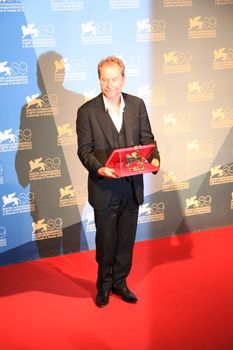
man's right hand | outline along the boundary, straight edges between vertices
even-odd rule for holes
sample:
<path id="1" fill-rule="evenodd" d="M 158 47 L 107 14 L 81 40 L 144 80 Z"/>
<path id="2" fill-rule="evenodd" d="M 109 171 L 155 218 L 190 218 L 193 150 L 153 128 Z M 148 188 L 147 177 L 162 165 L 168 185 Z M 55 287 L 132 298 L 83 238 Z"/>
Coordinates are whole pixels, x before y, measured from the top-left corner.
<path id="1" fill-rule="evenodd" d="M 116 174 L 114 173 L 114 169 L 106 167 L 102 167 L 98 169 L 98 174 L 101 176 L 109 178 L 117 178 Z"/>

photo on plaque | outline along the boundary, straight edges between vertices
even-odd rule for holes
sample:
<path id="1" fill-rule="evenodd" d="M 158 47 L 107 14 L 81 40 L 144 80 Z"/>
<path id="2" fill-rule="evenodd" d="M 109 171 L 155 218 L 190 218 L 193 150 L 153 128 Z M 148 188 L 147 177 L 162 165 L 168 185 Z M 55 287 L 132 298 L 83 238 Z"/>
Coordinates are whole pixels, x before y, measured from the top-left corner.
<path id="1" fill-rule="evenodd" d="M 148 160 L 148 159 L 155 148 L 155 145 L 150 144 L 150 145 L 135 146 L 126 148 L 122 148 L 113 150 L 113 151 L 105 164 L 106 167 L 113 168 L 115 173 L 119 177 L 121 177 L 137 175 L 145 173 L 154 172 L 158 172 L 159 168 L 152 165 Z"/>

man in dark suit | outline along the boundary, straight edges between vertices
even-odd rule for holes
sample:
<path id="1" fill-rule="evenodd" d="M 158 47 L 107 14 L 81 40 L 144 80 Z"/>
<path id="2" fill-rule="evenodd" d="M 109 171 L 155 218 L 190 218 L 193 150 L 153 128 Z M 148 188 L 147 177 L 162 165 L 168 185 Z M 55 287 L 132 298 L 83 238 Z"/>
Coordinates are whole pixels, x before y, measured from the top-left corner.
<path id="1" fill-rule="evenodd" d="M 79 108 L 77 119 L 78 155 L 82 163 L 89 173 L 88 180 L 88 197 L 90 205 L 94 208 L 96 231 L 96 260 L 98 264 L 97 290 L 96 301 L 97 306 L 102 307 L 108 304 L 110 292 L 120 296 L 126 302 L 133 303 L 137 302 L 137 297 L 129 290 L 126 280 L 131 268 L 138 216 L 139 205 L 143 204 L 143 175 L 139 175 L 117 178 L 113 168 L 104 167 L 106 162 L 113 149 L 149 144 L 156 144 L 151 128 L 145 105 L 142 99 L 122 92 L 125 81 L 125 68 L 122 60 L 114 56 L 109 56 L 98 63 L 98 73 L 100 82 L 101 92 L 98 96 L 90 100 Z M 152 164 L 158 167 L 160 162 L 159 153 L 156 147 L 150 158 Z"/>

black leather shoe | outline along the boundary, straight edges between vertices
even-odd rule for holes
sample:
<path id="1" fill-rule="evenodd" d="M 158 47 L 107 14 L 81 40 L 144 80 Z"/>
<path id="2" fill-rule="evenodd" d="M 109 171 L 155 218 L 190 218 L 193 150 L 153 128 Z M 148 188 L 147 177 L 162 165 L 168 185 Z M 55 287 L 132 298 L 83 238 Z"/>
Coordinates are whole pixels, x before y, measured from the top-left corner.
<path id="1" fill-rule="evenodd" d="M 118 295 L 122 298 L 123 301 L 130 303 L 136 303 L 138 300 L 136 296 L 126 287 L 122 288 L 118 288 L 113 286 L 112 289 L 112 293 Z"/>
<path id="2" fill-rule="evenodd" d="M 103 291 L 105 292 L 98 291 L 96 297 L 96 304 L 98 307 L 102 307 L 106 306 L 109 302 L 109 291 Z"/>

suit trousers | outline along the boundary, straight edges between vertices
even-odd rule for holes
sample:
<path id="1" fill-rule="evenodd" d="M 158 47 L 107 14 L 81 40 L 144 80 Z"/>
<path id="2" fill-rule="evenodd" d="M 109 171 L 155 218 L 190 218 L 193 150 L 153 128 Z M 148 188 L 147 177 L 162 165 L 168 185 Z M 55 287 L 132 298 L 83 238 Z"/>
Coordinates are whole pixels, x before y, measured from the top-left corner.
<path id="1" fill-rule="evenodd" d="M 103 291 L 110 290 L 113 285 L 119 288 L 126 286 L 126 279 L 131 269 L 134 243 L 136 234 L 139 206 L 135 198 L 132 182 L 130 177 L 115 179 L 115 184 L 110 205 L 104 210 L 94 210 L 96 230 L 96 259 L 98 266 L 97 289 Z"/>

